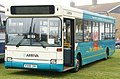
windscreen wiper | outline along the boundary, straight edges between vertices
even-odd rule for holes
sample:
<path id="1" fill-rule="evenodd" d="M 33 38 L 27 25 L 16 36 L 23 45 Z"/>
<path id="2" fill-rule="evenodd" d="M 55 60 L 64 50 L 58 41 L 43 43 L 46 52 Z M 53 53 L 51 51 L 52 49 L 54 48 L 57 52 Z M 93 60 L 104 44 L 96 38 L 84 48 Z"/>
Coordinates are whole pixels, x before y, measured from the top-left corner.
<path id="1" fill-rule="evenodd" d="M 33 34 L 35 34 L 35 25 L 34 23 L 33 30 Z M 40 43 L 43 48 L 46 48 L 46 46 L 42 43 Z M 31 32 L 31 29 L 30 30 Z"/>
<path id="2" fill-rule="evenodd" d="M 32 17 L 31 23 L 30 30 L 29 28 L 29 33 L 25 35 L 27 36 L 27 35 L 31 35 L 32 27 L 33 22 L 33 18 Z M 25 37 L 25 36 L 19 41 L 19 43 L 15 46 L 17 47 L 21 46 L 20 45 L 23 41 Z M 30 46 L 31 44 L 31 39 L 30 41 Z"/>
<path id="3" fill-rule="evenodd" d="M 46 46 L 42 43 L 40 43 L 43 48 L 46 48 Z"/>
<path id="4" fill-rule="evenodd" d="M 22 42 L 23 42 L 24 38 L 24 36 L 18 43 L 17 45 L 16 43 L 16 47 L 19 47 Z"/>

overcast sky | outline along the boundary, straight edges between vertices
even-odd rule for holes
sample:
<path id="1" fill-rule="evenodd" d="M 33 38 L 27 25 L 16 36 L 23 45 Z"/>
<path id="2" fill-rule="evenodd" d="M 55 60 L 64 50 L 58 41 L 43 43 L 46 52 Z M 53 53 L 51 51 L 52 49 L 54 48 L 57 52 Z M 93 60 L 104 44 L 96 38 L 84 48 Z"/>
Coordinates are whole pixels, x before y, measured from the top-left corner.
<path id="1" fill-rule="evenodd" d="M 80 5 L 88 5 L 92 4 L 92 0 L 0 0 L 0 4 L 5 5 L 3 6 L 16 5 L 41 5 L 48 4 L 46 5 L 51 4 L 55 4 L 59 5 L 70 6 L 70 2 L 73 1 L 74 1 L 77 6 Z M 120 0 L 97 0 L 98 2 L 98 4 L 105 3 L 119 2 L 120 2 Z"/>

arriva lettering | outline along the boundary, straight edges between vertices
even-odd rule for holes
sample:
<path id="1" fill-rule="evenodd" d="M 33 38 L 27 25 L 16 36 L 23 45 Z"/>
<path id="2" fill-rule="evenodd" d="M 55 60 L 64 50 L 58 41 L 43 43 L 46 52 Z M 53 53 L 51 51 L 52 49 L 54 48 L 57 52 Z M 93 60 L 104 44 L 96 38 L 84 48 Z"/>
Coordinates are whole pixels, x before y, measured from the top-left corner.
<path id="1" fill-rule="evenodd" d="M 39 57 L 39 55 L 37 54 L 27 54 L 26 57 Z"/>

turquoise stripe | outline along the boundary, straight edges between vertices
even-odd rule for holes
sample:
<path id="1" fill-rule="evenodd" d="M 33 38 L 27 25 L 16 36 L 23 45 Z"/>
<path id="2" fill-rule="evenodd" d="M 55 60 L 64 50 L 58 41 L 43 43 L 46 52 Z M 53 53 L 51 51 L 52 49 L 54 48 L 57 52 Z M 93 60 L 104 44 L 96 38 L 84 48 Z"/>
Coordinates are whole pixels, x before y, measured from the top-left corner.
<path id="1" fill-rule="evenodd" d="M 29 62 L 30 63 L 26 62 L 9 62 L 5 61 L 5 67 L 8 68 L 14 68 L 25 69 L 33 69 L 46 70 L 51 70 L 61 72 L 63 71 L 63 64 L 53 64 L 41 63 Z M 37 65 L 37 68 L 25 68 L 24 65 L 25 64 L 33 64 Z"/>
<path id="2" fill-rule="evenodd" d="M 113 23 L 114 25 L 115 21 L 115 18 L 109 16 L 99 15 L 99 14 L 86 11 L 84 11 L 83 16 L 84 19 L 87 20 L 98 21 L 102 22 Z"/>

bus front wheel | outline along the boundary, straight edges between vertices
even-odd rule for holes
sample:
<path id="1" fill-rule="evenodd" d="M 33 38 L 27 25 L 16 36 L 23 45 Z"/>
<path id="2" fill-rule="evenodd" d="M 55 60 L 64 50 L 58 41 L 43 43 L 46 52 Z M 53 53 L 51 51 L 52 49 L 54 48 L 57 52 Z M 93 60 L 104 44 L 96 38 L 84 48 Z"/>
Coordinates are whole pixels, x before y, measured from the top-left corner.
<path id="1" fill-rule="evenodd" d="M 75 61 L 75 65 L 76 64 L 74 69 L 71 71 L 75 72 L 78 72 L 81 66 L 80 56 L 78 54 Z"/>

